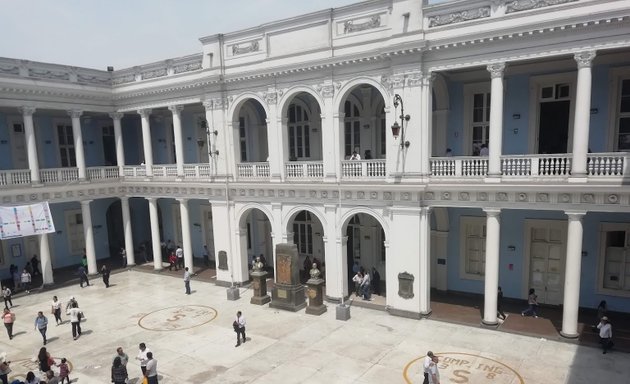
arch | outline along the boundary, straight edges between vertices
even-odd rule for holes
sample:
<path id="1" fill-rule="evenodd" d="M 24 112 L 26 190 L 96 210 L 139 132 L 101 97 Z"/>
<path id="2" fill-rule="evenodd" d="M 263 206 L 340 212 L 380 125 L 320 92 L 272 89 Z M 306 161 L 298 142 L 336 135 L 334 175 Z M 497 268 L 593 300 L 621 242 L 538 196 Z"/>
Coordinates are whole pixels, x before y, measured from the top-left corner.
<path id="1" fill-rule="evenodd" d="M 361 213 L 366 214 L 372 217 L 379 222 L 385 234 L 385 239 L 383 240 L 387 243 L 389 240 L 389 228 L 387 224 L 378 213 L 374 210 L 370 208 L 366 207 L 356 207 L 351 209 L 347 212 L 342 215 L 340 222 L 341 225 L 337 228 L 340 228 L 343 235 L 351 218 L 355 215 Z"/>
<path id="2" fill-rule="evenodd" d="M 263 108 L 265 112 L 267 120 L 270 118 L 270 113 L 269 108 L 266 102 L 258 95 L 252 92 L 246 92 L 241 94 L 234 99 L 228 111 L 228 115 L 230 119 L 229 122 L 235 121 L 235 115 L 240 109 L 245 102 L 252 99 L 258 102 Z"/>
<path id="3" fill-rule="evenodd" d="M 259 203 L 247 203 L 239 209 L 236 213 L 236 221 L 238 224 L 238 228 L 241 228 L 249 213 L 253 209 L 257 209 L 264 213 L 269 221 L 272 229 L 272 233 L 276 233 L 276 225 L 273 219 L 272 213 L 263 205 Z"/>
<path id="4" fill-rule="evenodd" d="M 349 81 L 341 87 L 339 91 L 336 95 L 334 100 L 335 110 L 341 112 L 343 108 L 342 102 L 343 102 L 356 86 L 364 84 L 370 85 L 379 91 L 384 100 L 390 99 L 391 97 L 388 91 L 384 88 L 382 84 L 375 80 L 371 78 L 367 77 L 359 77 Z"/>
<path id="5" fill-rule="evenodd" d="M 433 81 L 432 87 L 435 99 L 435 105 L 434 106 L 435 110 L 449 110 L 450 108 L 448 86 L 444 76 L 438 74 Z"/>
<path id="6" fill-rule="evenodd" d="M 289 223 L 293 220 L 298 213 L 302 211 L 306 211 L 316 216 L 319 221 L 322 225 L 325 234 L 327 227 L 327 223 L 324 215 L 312 206 L 300 205 L 291 208 L 283 217 L 282 221 L 283 223 L 282 227 L 288 232 L 288 227 Z"/>
<path id="7" fill-rule="evenodd" d="M 324 109 L 324 101 L 320 95 L 312 88 L 307 86 L 299 85 L 290 88 L 281 98 L 278 104 L 280 112 L 279 116 L 285 117 L 287 113 L 288 107 L 291 103 L 293 98 L 301 93 L 306 93 L 310 95 L 315 99 L 319 106 L 321 113 Z"/>

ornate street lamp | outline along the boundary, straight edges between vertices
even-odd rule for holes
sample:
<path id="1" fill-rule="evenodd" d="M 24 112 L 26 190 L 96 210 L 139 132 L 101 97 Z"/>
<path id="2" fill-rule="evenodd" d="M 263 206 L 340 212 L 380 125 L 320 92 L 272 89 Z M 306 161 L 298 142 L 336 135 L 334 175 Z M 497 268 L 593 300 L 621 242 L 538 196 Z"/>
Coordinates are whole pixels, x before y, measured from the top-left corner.
<path id="1" fill-rule="evenodd" d="M 400 124 L 396 120 L 391 127 L 392 133 L 396 140 L 400 134 L 401 140 L 400 144 L 401 148 L 407 148 L 410 146 L 410 142 L 405 140 L 405 129 L 410 119 L 410 115 L 404 115 L 404 105 L 402 97 L 398 94 L 395 94 L 394 99 L 394 105 L 396 112 L 399 105 L 401 110 L 399 118 L 400 118 Z"/>

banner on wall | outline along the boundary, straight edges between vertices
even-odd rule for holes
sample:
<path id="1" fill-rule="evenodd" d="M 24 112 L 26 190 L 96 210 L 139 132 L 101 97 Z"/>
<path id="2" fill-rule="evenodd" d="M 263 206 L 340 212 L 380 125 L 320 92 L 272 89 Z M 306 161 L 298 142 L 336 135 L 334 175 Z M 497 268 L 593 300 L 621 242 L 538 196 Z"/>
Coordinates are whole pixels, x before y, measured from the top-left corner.
<path id="1" fill-rule="evenodd" d="M 0 206 L 0 240 L 22 237 L 55 232 L 55 229 L 48 202 L 44 202 L 35 204 L 18 206 Z"/>

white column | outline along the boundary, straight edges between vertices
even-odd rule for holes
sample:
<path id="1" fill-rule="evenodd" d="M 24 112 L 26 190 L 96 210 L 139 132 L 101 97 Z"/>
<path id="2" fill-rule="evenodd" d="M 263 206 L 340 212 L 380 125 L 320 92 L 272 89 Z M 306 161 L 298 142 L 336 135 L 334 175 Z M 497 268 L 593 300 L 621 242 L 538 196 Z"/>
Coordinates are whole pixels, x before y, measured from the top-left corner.
<path id="1" fill-rule="evenodd" d="M 586 212 L 583 211 L 579 212 L 565 212 L 568 217 L 568 231 L 567 248 L 564 287 L 563 312 L 561 335 L 568 338 L 576 338 L 579 336 L 578 331 L 578 318 L 580 287 L 581 263 L 581 258 L 583 238 L 583 232 L 582 219 Z"/>
<path id="2" fill-rule="evenodd" d="M 265 98 L 268 107 L 269 113 L 266 120 L 268 134 L 267 138 L 268 142 L 268 149 L 270 173 L 271 180 L 279 181 L 283 179 L 285 158 L 285 152 L 283 136 L 286 136 L 286 126 L 283 122 L 283 116 L 279 116 L 280 112 L 277 103 L 277 93 L 275 89 L 270 89 Z"/>
<path id="3" fill-rule="evenodd" d="M 126 254 L 127 260 L 127 265 L 131 266 L 135 265 L 135 258 L 133 240 L 131 220 L 130 216 L 129 197 L 121 197 L 121 205 L 123 224 L 124 229 L 125 247 Z"/>
<path id="4" fill-rule="evenodd" d="M 144 161 L 146 169 L 146 177 L 153 177 L 152 169 L 153 163 L 152 146 L 151 139 L 150 122 L 149 120 L 151 112 L 151 109 L 142 109 L 137 111 L 141 117 L 142 133 L 143 143 Z"/>
<path id="5" fill-rule="evenodd" d="M 160 270 L 163 268 L 162 263 L 161 250 L 159 228 L 159 223 L 157 203 L 157 198 L 145 198 L 148 200 L 149 206 L 151 233 L 153 255 L 154 265 L 154 270 Z"/>
<path id="6" fill-rule="evenodd" d="M 81 123 L 80 118 L 83 112 L 78 110 L 68 110 L 68 114 L 71 118 L 73 131 L 75 151 L 76 163 L 78 170 L 79 180 L 82 181 L 86 180 L 86 169 L 83 143 Z"/>
<path id="7" fill-rule="evenodd" d="M 336 262 L 334 267 L 338 270 L 336 277 L 340 281 L 336 283 L 337 289 L 332 292 L 326 291 L 326 295 L 335 299 L 339 298 L 340 302 L 343 301 L 342 298 L 349 297 L 349 289 L 347 283 L 347 260 L 340 255 L 347 255 L 347 246 L 348 236 L 339 236 L 335 238 L 335 243 L 334 245 L 336 250 L 335 254 L 341 257 L 336 257 Z M 328 277 L 328 269 L 331 266 L 327 266 L 326 274 Z"/>
<path id="8" fill-rule="evenodd" d="M 338 136 L 340 127 L 338 117 L 336 117 L 334 99 L 334 86 L 332 81 L 323 83 L 321 90 L 322 95 L 324 99 L 324 105 L 321 106 L 323 112 L 320 114 L 321 122 L 322 154 L 325 180 L 333 182 L 337 181 L 337 167 L 340 162 L 339 154 L 340 152 L 336 144 L 335 136 Z M 333 238 L 331 233 L 331 244 Z"/>
<path id="9" fill-rule="evenodd" d="M 33 107 L 25 107 L 20 108 L 23 117 L 24 123 L 25 138 L 27 147 L 28 162 L 31 176 L 31 184 L 39 184 L 40 180 L 38 156 L 33 121 L 33 115 L 36 109 Z"/>
<path id="10" fill-rule="evenodd" d="M 173 120 L 173 124 L 175 147 L 176 160 L 177 172 L 177 178 L 184 178 L 184 153 L 182 133 L 181 118 L 181 112 L 183 109 L 183 105 L 174 105 L 167 108 L 172 112 Z"/>
<path id="11" fill-rule="evenodd" d="M 43 281 L 43 285 L 53 284 L 54 282 L 52 265 L 50 251 L 48 238 L 48 234 L 39 234 L 40 242 L 40 251 L 41 269 Z"/>
<path id="12" fill-rule="evenodd" d="M 501 210 L 497 208 L 487 208 L 483 210 L 487 213 L 486 236 L 485 276 L 484 303 L 484 315 L 482 323 L 486 325 L 497 325 L 497 301 L 499 278 L 499 263 L 500 241 L 500 214 Z"/>
<path id="13" fill-rule="evenodd" d="M 180 206 L 180 211 L 182 234 L 184 257 L 185 266 L 188 267 L 191 273 L 193 272 L 193 254 L 191 237 L 190 226 L 190 218 L 187 199 L 178 199 Z"/>
<path id="14" fill-rule="evenodd" d="M 109 115 L 113 120 L 114 132 L 116 148 L 117 164 L 119 168 L 119 174 L 122 178 L 124 175 L 123 167 L 125 166 L 125 159 L 123 139 L 121 124 L 121 120 L 124 116 L 124 113 L 110 113 Z"/>
<path id="15" fill-rule="evenodd" d="M 503 76 L 505 68 L 505 63 L 488 64 L 487 69 L 491 75 L 491 99 L 490 110 L 489 133 L 489 154 L 488 177 L 500 178 L 502 173 L 501 168 L 503 110 L 503 103 L 504 97 Z"/>
<path id="16" fill-rule="evenodd" d="M 571 178 L 584 178 L 587 173 L 587 161 L 589 141 L 590 112 L 591 100 L 592 75 L 591 70 L 592 62 L 596 55 L 595 51 L 578 52 L 574 56 L 578 67 L 576 101 L 574 116 L 574 124 L 571 172 Z"/>
<path id="17" fill-rule="evenodd" d="M 94 238 L 93 235 L 93 228 L 91 215 L 90 202 L 93 200 L 85 200 L 80 202 L 82 210 L 83 227 L 85 239 L 85 248 L 87 257 L 88 267 L 88 274 L 92 275 L 98 273 L 97 263 L 96 259 Z"/>
<path id="18" fill-rule="evenodd" d="M 432 103 L 432 83 L 436 75 L 430 72 L 429 72 L 423 74 L 422 79 L 421 102 L 422 108 L 421 117 L 421 143 L 421 163 L 420 172 L 422 176 L 430 176 L 430 160 L 432 152 L 432 122 L 433 118 Z"/>
<path id="19" fill-rule="evenodd" d="M 431 234 L 430 223 L 431 207 L 422 207 L 420 214 L 420 250 L 419 281 L 419 289 L 420 311 L 421 315 L 428 315 L 432 312 L 430 302 L 431 277 L 431 273 L 430 269 L 431 265 L 431 259 L 430 254 L 431 246 L 430 242 Z"/>

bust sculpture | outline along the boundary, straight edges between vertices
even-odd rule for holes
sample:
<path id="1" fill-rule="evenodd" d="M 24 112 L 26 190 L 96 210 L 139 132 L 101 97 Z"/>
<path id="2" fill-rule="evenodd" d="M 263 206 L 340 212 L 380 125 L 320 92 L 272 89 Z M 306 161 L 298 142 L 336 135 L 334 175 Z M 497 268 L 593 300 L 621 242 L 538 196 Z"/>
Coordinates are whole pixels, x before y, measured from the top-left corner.
<path id="1" fill-rule="evenodd" d="M 252 271 L 257 272 L 258 272 L 262 271 L 264 266 L 259 257 L 258 256 L 252 266 Z"/>
<path id="2" fill-rule="evenodd" d="M 313 263 L 310 271 L 310 275 L 311 279 L 319 279 L 321 273 L 317 267 L 317 263 Z"/>

